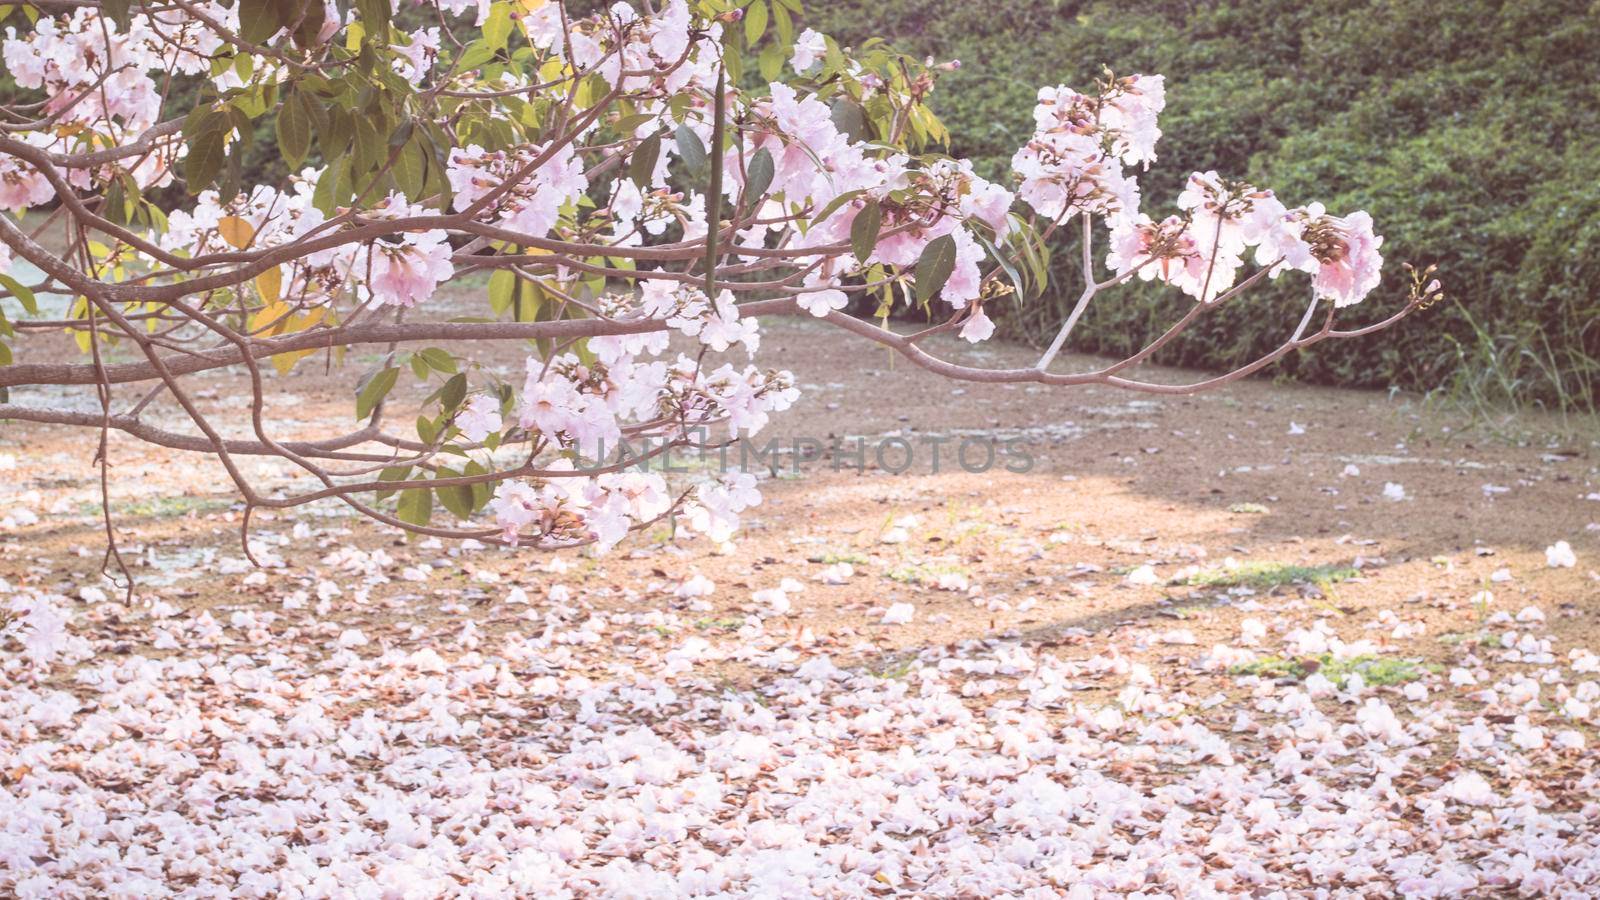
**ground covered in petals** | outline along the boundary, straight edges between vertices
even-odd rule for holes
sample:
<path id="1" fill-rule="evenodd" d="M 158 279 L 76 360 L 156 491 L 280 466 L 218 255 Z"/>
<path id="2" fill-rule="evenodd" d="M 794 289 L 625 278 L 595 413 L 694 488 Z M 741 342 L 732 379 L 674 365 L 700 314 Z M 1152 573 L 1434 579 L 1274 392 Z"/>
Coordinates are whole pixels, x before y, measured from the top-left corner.
<path id="1" fill-rule="evenodd" d="M 798 323 L 771 328 L 768 362 L 796 372 L 804 398 L 772 437 L 870 439 L 862 473 L 852 453 L 765 457 L 766 497 L 731 551 L 664 531 L 631 539 L 609 556 L 533 555 L 404 539 L 322 504 L 253 522 L 253 567 L 240 549 L 240 513 L 214 465 L 112 437 L 113 508 L 134 597 L 99 576 L 104 542 L 91 448 L 45 428 L 5 425 L 0 452 L 0 896 L 128 896 L 927 896 L 1512 895 L 1589 896 L 1600 890 L 1600 776 L 1594 769 L 1600 702 L 1600 480 L 1594 435 L 1531 419 L 1471 430 L 1410 398 L 1245 384 L 1204 398 L 1147 399 L 1106 389 L 1059 391 L 949 385 Z M 350 415 L 348 400 L 315 374 L 279 380 L 269 413 L 288 438 Z M 949 455 L 963 437 L 996 438 L 1028 451 L 1029 471 L 964 472 Z M 912 467 L 879 466 L 871 442 L 899 436 L 917 448 Z M 936 346 L 996 364 L 1030 357 L 1021 347 L 963 348 Z M 220 375 L 202 402 L 247 420 Z M 940 472 L 930 471 L 929 440 L 946 442 Z M 262 462 L 260 475 L 291 483 L 293 472 Z"/>

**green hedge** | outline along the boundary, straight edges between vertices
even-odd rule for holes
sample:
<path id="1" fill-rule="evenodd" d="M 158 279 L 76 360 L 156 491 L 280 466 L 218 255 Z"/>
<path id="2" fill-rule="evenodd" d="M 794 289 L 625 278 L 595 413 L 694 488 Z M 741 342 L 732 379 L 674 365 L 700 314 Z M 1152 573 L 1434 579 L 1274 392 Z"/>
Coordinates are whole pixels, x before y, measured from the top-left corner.
<path id="1" fill-rule="evenodd" d="M 1144 179 L 1147 210 L 1168 211 L 1189 171 L 1210 168 L 1272 187 L 1289 204 L 1321 200 L 1335 213 L 1365 207 L 1385 236 L 1386 282 L 1349 321 L 1368 322 L 1395 308 L 1403 295 L 1400 262 L 1438 263 L 1451 301 L 1368 339 L 1327 344 L 1281 363 L 1277 372 L 1324 383 L 1462 391 L 1482 399 L 1536 402 L 1593 410 L 1600 397 L 1600 26 L 1600 5 L 1588 0 L 1463 0 L 1444 4 L 1422 0 L 1331 0 L 1309 5 L 1266 0 L 969 3 L 949 0 L 850 0 L 807 5 L 811 23 L 847 43 L 878 33 L 940 59 L 960 58 L 963 67 L 942 79 L 932 101 L 953 134 L 952 153 L 976 157 L 989 175 L 1000 175 L 1029 130 L 1033 93 L 1042 83 L 1086 86 L 1102 67 L 1166 74 L 1169 93 L 1159 160 Z M 1303 308 L 1305 282 L 1287 278 L 1206 319 L 1157 357 L 1160 362 L 1219 369 L 1275 347 Z M 1074 336 L 1078 348 L 1116 354 L 1128 352 L 1180 313 L 1188 301 L 1171 291 L 1145 286 L 1103 297 Z M 1056 245 L 1058 291 L 1007 312 L 1003 328 L 1036 340 L 1054 329 L 1075 291 L 1077 251 L 1067 242 Z"/>

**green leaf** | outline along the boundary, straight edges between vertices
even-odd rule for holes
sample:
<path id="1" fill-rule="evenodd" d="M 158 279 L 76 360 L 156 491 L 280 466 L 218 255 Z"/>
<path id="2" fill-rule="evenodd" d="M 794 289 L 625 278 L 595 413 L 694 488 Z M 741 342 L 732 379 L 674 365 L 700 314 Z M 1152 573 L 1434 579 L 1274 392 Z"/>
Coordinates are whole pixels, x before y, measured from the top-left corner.
<path id="1" fill-rule="evenodd" d="M 698 136 L 688 125 L 679 125 L 675 132 L 675 138 L 678 148 L 678 154 L 685 164 L 692 171 L 697 172 L 705 168 L 709 162 L 704 144 Z"/>
<path id="2" fill-rule="evenodd" d="M 415 121 L 408 118 L 391 132 L 387 144 L 388 150 L 393 151 L 398 150 L 410 140 L 415 128 Z"/>
<path id="3" fill-rule="evenodd" d="M 658 132 L 649 136 L 637 145 L 629 163 L 629 177 L 642 191 L 650 188 L 661 147 L 661 138 Z"/>
<path id="4" fill-rule="evenodd" d="M 198 194 L 210 186 L 222 169 L 226 160 L 226 148 L 223 129 L 219 128 L 201 133 L 191 140 L 189 149 L 184 165 L 184 175 L 188 192 L 192 194 Z"/>
<path id="5" fill-rule="evenodd" d="M 38 308 L 35 295 L 30 289 L 13 278 L 0 273 L 0 286 L 3 286 L 12 293 L 30 315 L 38 315 Z"/>
<path id="6" fill-rule="evenodd" d="M 807 223 L 807 228 L 813 228 L 827 219 L 840 208 L 856 199 L 864 192 L 860 188 L 839 195 L 832 200 Z"/>
<path id="7" fill-rule="evenodd" d="M 490 46 L 487 41 L 480 39 L 469 43 L 458 58 L 456 65 L 457 71 L 468 72 L 478 68 L 496 57 L 496 49 Z"/>
<path id="8" fill-rule="evenodd" d="M 356 418 L 360 420 L 368 418 L 376 407 L 396 384 L 400 371 L 398 367 L 389 366 L 379 371 L 359 385 L 357 391 Z"/>
<path id="9" fill-rule="evenodd" d="M 428 366 L 436 371 L 446 374 L 454 374 L 459 370 L 454 356 L 442 348 L 432 347 L 418 351 L 417 355 L 426 362 Z"/>
<path id="10" fill-rule="evenodd" d="M 791 3 L 784 0 L 778 0 L 779 5 L 775 6 L 773 10 L 775 20 L 777 24 L 779 40 L 774 46 L 785 48 L 791 47 L 794 41 L 793 20 L 790 13 L 800 13 L 798 0 Z"/>
<path id="11" fill-rule="evenodd" d="M 468 519 L 474 510 L 475 500 L 472 486 L 468 485 L 435 487 L 435 491 L 440 501 L 445 508 L 459 519 Z M 444 478 L 458 477 L 458 473 L 448 468 L 442 467 L 438 470 L 437 477 Z"/>
<path id="12" fill-rule="evenodd" d="M 424 415 L 419 415 L 415 423 L 415 429 L 419 438 L 425 445 L 432 446 L 435 442 L 439 432 L 439 424 L 429 417 Z"/>
<path id="13" fill-rule="evenodd" d="M 452 411 L 459 407 L 464 400 L 466 395 L 468 384 L 466 375 L 458 373 L 447 380 L 442 390 L 440 399 L 441 405 L 445 411 Z"/>
<path id="14" fill-rule="evenodd" d="M 516 284 L 516 290 L 513 296 L 512 308 L 514 320 L 520 322 L 537 321 L 543 303 L 544 295 L 538 284 L 519 277 Z M 600 278 L 601 287 L 593 290 L 593 294 L 597 295 L 603 292 L 604 279 Z"/>
<path id="15" fill-rule="evenodd" d="M 747 44 L 754 47 L 764 34 L 768 23 L 768 8 L 765 0 L 756 0 L 745 10 L 744 21 L 744 31 Z"/>
<path id="16" fill-rule="evenodd" d="M 249 43 L 261 45 L 271 38 L 284 24 L 281 19 L 281 5 L 273 0 L 239 0 L 239 36 Z"/>
<path id="17" fill-rule="evenodd" d="M 851 100 L 840 98 L 833 103 L 830 110 L 830 117 L 837 128 L 852 141 L 866 140 L 867 126 L 865 114 L 861 107 Z"/>
<path id="18" fill-rule="evenodd" d="M 239 194 L 243 186 L 243 158 L 246 148 L 245 142 L 237 141 L 231 145 L 226 156 L 226 163 L 221 177 L 218 181 L 217 186 L 219 197 L 226 198 L 232 198 Z"/>
<path id="19" fill-rule="evenodd" d="M 979 229 L 975 229 L 972 234 L 976 239 L 996 261 L 1006 274 L 1012 285 L 1015 292 L 1015 299 L 1021 300 L 1025 295 L 1025 288 L 1019 272 L 1003 252 Z"/>
<path id="20" fill-rule="evenodd" d="M 326 129 L 319 128 L 316 136 L 325 158 L 336 160 L 345 156 L 354 132 L 354 121 L 350 112 L 336 105 L 332 105 L 326 108 Z"/>
<path id="21" fill-rule="evenodd" d="M 292 91 L 279 110 L 276 123 L 276 131 L 279 147 L 291 168 L 299 167 L 309 153 L 311 144 L 311 115 L 306 106 L 306 98 L 298 91 Z"/>
<path id="22" fill-rule="evenodd" d="M 389 42 L 389 28 L 392 9 L 391 0 L 356 0 L 357 9 L 369 40 L 377 45 L 386 46 Z"/>
<path id="23" fill-rule="evenodd" d="M 924 248 L 915 267 L 916 277 L 916 299 L 920 302 L 925 302 L 942 288 L 952 273 L 956 254 L 956 246 L 952 235 L 946 234 L 934 239 Z"/>
<path id="24" fill-rule="evenodd" d="M 317 0 L 299 0 L 293 16 L 290 17 L 290 21 L 300 21 L 293 34 L 294 43 L 303 48 L 315 46 L 327 16 L 327 6 Z"/>
<path id="25" fill-rule="evenodd" d="M 407 198 L 415 202 L 427 196 L 426 187 L 429 164 L 429 155 L 419 140 L 413 137 L 404 144 L 397 155 L 391 171 L 397 185 Z"/>
<path id="26" fill-rule="evenodd" d="M 488 287 L 488 298 L 492 309 L 496 315 L 502 314 L 513 304 L 518 287 L 518 277 L 511 269 L 497 269 L 490 275 Z"/>
<path id="27" fill-rule="evenodd" d="M 397 505 L 396 516 L 405 523 L 418 526 L 426 526 L 431 519 L 432 509 L 432 489 L 425 488 L 409 488 L 402 491 Z"/>
<path id="28" fill-rule="evenodd" d="M 758 57 L 758 68 L 763 80 L 770 82 L 776 81 L 782 73 L 782 68 L 786 58 L 787 43 L 772 43 L 764 47 Z"/>
<path id="29" fill-rule="evenodd" d="M 881 207 L 877 198 L 869 198 L 862 210 L 858 213 L 851 226 L 851 248 L 858 262 L 865 263 L 875 249 L 881 226 Z"/>
<path id="30" fill-rule="evenodd" d="M 405 481 L 411 470 L 411 466 L 396 466 L 384 468 L 377 479 L 381 482 Z M 392 490 L 379 490 L 376 495 L 377 499 L 382 500 L 396 492 Z"/>
<path id="31" fill-rule="evenodd" d="M 350 157 L 346 155 L 334 160 L 319 178 L 313 194 L 313 205 L 326 216 L 333 216 L 337 208 L 345 203 L 350 197 L 349 173 Z"/>
<path id="32" fill-rule="evenodd" d="M 349 171 L 353 177 L 363 174 L 374 168 L 387 157 L 387 137 L 379 132 L 379 123 L 375 123 L 370 117 L 362 115 L 355 119 L 355 140 Z"/>
<path id="33" fill-rule="evenodd" d="M 473 510 L 480 509 L 486 505 L 492 494 L 491 484 L 487 482 L 477 482 L 471 486 L 473 497 Z M 468 475 L 474 475 L 487 474 L 489 470 L 476 461 L 469 461 L 462 473 Z M 497 436 L 491 435 L 489 439 L 493 440 Z"/>
<path id="34" fill-rule="evenodd" d="M 490 49 L 497 51 L 506 49 L 513 25 L 510 6 L 505 3 L 497 3 L 492 6 L 489 16 L 484 23 L 482 30 L 485 42 Z"/>
<path id="35" fill-rule="evenodd" d="M 717 296 L 716 285 L 716 269 L 719 256 L 718 245 L 721 217 L 724 143 L 726 120 L 725 108 L 727 93 L 725 89 L 726 70 L 719 70 L 715 91 L 713 113 L 713 126 L 709 182 L 706 198 L 707 214 L 707 226 L 705 266 L 705 294 L 714 301 Z"/>
<path id="36" fill-rule="evenodd" d="M 657 120 L 659 116 L 655 113 L 634 113 L 621 117 L 611 124 L 612 129 L 622 137 L 632 137 L 638 128 L 647 123 Z"/>
<path id="37" fill-rule="evenodd" d="M 747 211 L 752 211 L 759 207 L 775 176 L 775 165 L 772 155 L 766 148 L 762 148 L 753 155 L 747 166 L 744 199 L 744 206 Z"/>

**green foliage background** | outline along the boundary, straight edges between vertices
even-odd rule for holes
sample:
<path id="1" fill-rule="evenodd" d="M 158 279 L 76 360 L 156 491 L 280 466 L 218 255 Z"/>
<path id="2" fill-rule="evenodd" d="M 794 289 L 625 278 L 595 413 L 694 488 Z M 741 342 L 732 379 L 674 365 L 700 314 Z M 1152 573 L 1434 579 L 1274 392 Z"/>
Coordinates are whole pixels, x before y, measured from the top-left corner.
<path id="1" fill-rule="evenodd" d="M 1325 383 L 1441 391 L 1479 403 L 1530 402 L 1594 412 L 1600 404 L 1600 0 L 1323 0 L 1314 5 L 1264 0 L 811 0 L 803 21 L 849 45 L 880 34 L 908 50 L 964 64 L 941 78 L 931 102 L 952 134 L 951 153 L 974 158 L 989 178 L 1005 178 L 1010 156 L 1031 131 L 1031 109 L 1038 86 L 1063 83 L 1086 89 L 1104 65 L 1167 76 L 1168 96 L 1159 161 L 1143 178 L 1147 212 L 1165 214 L 1190 170 L 1211 169 L 1271 187 L 1290 205 L 1321 199 L 1336 214 L 1364 207 L 1375 217 L 1389 264 L 1384 285 L 1345 321 L 1368 323 L 1396 308 L 1404 294 L 1400 262 L 1437 263 L 1450 300 L 1380 335 L 1323 345 L 1277 363 L 1275 374 Z M 1304 308 L 1305 282 L 1290 276 L 1208 316 L 1158 355 L 1157 362 L 1213 368 L 1234 366 L 1276 346 Z M 1182 313 L 1188 301 L 1173 291 L 1138 284 L 1099 298 L 1073 337 L 1076 349 L 1128 354 Z M 1055 243 L 1053 291 L 1001 311 L 1003 330 L 1036 341 L 1054 332 L 1076 290 L 1079 253 L 1071 236 Z M 280 181 L 287 171 L 266 117 L 241 163 L 247 182 Z M 197 78 L 171 84 L 179 109 L 198 87 Z M 407 6 L 397 24 L 406 30 L 426 23 L 419 11 Z M 0 98 L 17 99 L 15 85 L 0 66 Z"/>
<path id="2" fill-rule="evenodd" d="M 1029 131 L 1036 87 L 1059 82 L 1086 89 L 1104 65 L 1167 76 L 1168 96 L 1158 162 L 1143 178 L 1146 208 L 1155 217 L 1168 211 L 1189 171 L 1211 169 L 1273 188 L 1290 205 L 1321 199 L 1335 214 L 1365 207 L 1385 237 L 1386 281 L 1347 321 L 1370 322 L 1397 308 L 1404 295 L 1401 262 L 1438 263 L 1450 300 L 1382 335 L 1324 345 L 1278 363 L 1278 373 L 1324 383 L 1448 390 L 1482 402 L 1535 402 L 1593 411 L 1600 396 L 1600 4 L 1592 0 L 1325 0 L 1311 5 L 1268 0 L 999 0 L 812 0 L 807 23 L 847 44 L 880 34 L 912 50 L 963 64 L 942 78 L 931 102 L 953 134 L 952 154 L 975 157 L 986 175 L 999 178 Z M 1159 362 L 1208 367 L 1234 366 L 1279 344 L 1304 308 L 1304 280 L 1288 278 L 1204 319 L 1158 357 Z M 1123 355 L 1179 315 L 1189 300 L 1146 285 L 1098 299 L 1073 338 L 1077 348 Z M 1006 310 L 1003 328 L 1036 341 L 1054 330 L 1076 289 L 1079 254 L 1070 240 L 1055 246 L 1056 289 L 1042 299 Z"/>

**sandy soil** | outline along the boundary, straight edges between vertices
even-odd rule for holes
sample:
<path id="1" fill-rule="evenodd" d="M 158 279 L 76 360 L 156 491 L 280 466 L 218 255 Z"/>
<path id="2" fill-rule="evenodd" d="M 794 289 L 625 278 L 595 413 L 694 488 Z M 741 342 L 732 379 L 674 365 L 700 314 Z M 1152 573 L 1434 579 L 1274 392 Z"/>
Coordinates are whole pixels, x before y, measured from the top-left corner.
<path id="1" fill-rule="evenodd" d="M 112 795 L 136 823 L 158 808 L 209 825 L 151 760 L 193 751 L 211 779 L 236 779 L 211 738 L 183 738 L 176 709 L 227 722 L 264 708 L 287 722 L 297 701 L 353 735 L 371 713 L 409 736 L 384 750 L 385 768 L 353 750 L 336 791 L 407 789 L 400 763 L 445 747 L 468 765 L 562 781 L 584 752 L 578 697 L 592 681 L 621 692 L 670 683 L 684 707 L 669 716 L 618 711 L 618 742 L 634 720 L 694 751 L 742 733 L 727 712 L 791 701 L 799 660 L 822 658 L 858 676 L 839 704 L 900 702 L 902 685 L 951 679 L 975 721 L 980 758 L 1037 719 L 1070 736 L 1081 726 L 1108 737 L 1104 772 L 1151 802 L 1176 780 L 1204 774 L 1142 744 L 1146 735 L 1193 722 L 1226 739 L 1256 775 L 1269 779 L 1283 731 L 1238 726 L 1242 709 L 1325 665 L 1306 634 L 1368 642 L 1369 680 L 1412 727 L 1483 721 L 1521 739 L 1529 707 L 1446 684 L 1446 673 L 1469 670 L 1511 694 L 1526 672 L 1556 672 L 1571 649 L 1600 647 L 1600 463 L 1594 438 L 1525 416 L 1511 438 L 1472 429 L 1412 398 L 1250 382 L 1204 396 L 1167 398 L 1096 388 L 1065 390 L 951 384 L 810 321 L 778 321 L 766 328 L 762 359 L 797 373 L 804 399 L 760 440 L 904 439 L 915 447 L 914 465 L 899 473 L 824 457 L 799 465 L 780 455 L 732 553 L 662 531 L 638 535 L 604 558 L 454 547 L 405 537 L 325 503 L 254 519 L 251 547 L 272 568 L 253 570 L 240 549 L 240 507 L 216 463 L 111 436 L 111 499 L 119 550 L 135 575 L 135 604 L 100 575 L 105 547 L 93 434 L 5 422 L 0 434 L 0 595 L 64 594 L 94 652 L 100 685 L 61 665 L 0 692 L 25 709 L 53 691 L 137 720 L 103 678 L 120 661 L 201 659 L 270 671 L 294 687 L 241 695 L 206 670 L 162 670 L 178 708 L 155 707 L 119 738 L 139 759 L 50 755 L 44 736 L 94 720 L 80 715 L 17 731 L 25 738 L 0 784 L 37 800 L 55 790 Z M 1396 755 L 1379 743 L 1357 751 L 1361 764 L 1315 772 L 1333 789 L 1366 790 L 1378 768 L 1396 767 L 1383 815 L 1433 850 L 1420 811 L 1464 769 L 1449 732 Z M 1541 813 L 1588 822 L 1593 749 L 1503 755 L 1484 771 L 1502 798 L 1536 797 Z M 278 438 L 307 438 L 353 424 L 347 374 L 312 359 L 273 385 L 268 407 Z M 945 864 L 924 855 L 935 831 L 856 874 L 875 891 L 937 885 Z M 395 666 L 435 648 L 452 659 L 450 707 L 472 736 L 412 737 L 428 715 L 450 716 L 430 679 L 399 680 Z M 556 670 L 563 701 L 499 697 L 474 680 L 475 648 L 516 659 L 535 643 L 547 648 L 501 675 L 535 687 Z M 588 848 L 639 877 L 666 870 L 673 842 L 610 852 L 616 824 L 587 824 Z M 1165 698 L 1138 713 L 1150 727 L 1138 734 L 1098 715 L 1127 704 L 1128 663 L 1148 665 Z M 236 373 L 197 378 L 201 400 L 234 437 L 249 434 Z M 950 462 L 962 438 L 1000 441 L 1032 461 L 1027 471 L 966 471 Z M 1480 816 L 1471 857 L 1483 890 L 1523 877 L 1487 849 L 1520 839 Z M 1336 849 L 1274 860 L 1243 851 L 1244 862 L 1297 891 L 1325 883 L 1317 854 L 1351 855 Z M 825 748 L 871 772 L 916 739 L 893 729 Z M 939 354 L 995 366 L 1031 363 L 1027 347 L 931 344 Z M 1393 896 L 1407 862 L 1352 872 L 1339 894 Z M 1595 719 L 1537 699 L 1539 722 L 1596 740 Z M 1580 827 L 1561 850 L 1567 884 L 1595 884 L 1580 864 L 1594 835 Z M 224 825 L 282 797 L 263 789 L 222 797 Z M 306 486 L 282 461 L 249 461 L 245 470 L 268 487 Z M 628 803 L 636 794 L 585 781 L 563 804 Z M 1324 697 L 1319 707 L 1359 744 L 1358 702 Z M 474 348 L 475 362 L 509 377 L 520 368 L 514 348 Z M 804 585 L 785 615 L 756 595 L 788 579 Z M 359 861 L 374 878 L 410 879 L 384 849 Z M 729 775 L 734 800 L 766 796 L 765 775 Z M 467 849 L 423 860 L 466 884 Z M 739 834 L 766 813 L 733 805 L 716 814 Z M 1062 697 L 1029 680 L 1043 662 L 1068 676 Z M 85 403 L 84 395 L 16 391 L 15 401 Z M 1569 541 L 1577 566 L 1548 567 L 1546 547 Z M 561 890 L 608 894 L 599 868 Z M 1055 756 L 1063 784 L 1101 771 Z M 1413 680 L 1443 700 L 1428 708 L 1399 694 Z M 441 804 L 457 772 L 408 802 Z M 1047 892 L 1075 876 L 1070 868 L 1036 875 Z M 700 865 L 728 851 L 707 829 Z M 1015 830 L 985 826 L 984 841 L 1024 840 Z M 909 603 L 911 622 L 886 625 L 885 610 Z M 682 589 L 697 574 L 716 583 L 709 596 Z M 173 408 L 155 406 L 156 423 L 183 427 Z M 50 877 L 107 887 L 68 867 Z M 1115 850 L 1095 859 L 1132 868 L 1135 859 Z M 195 877 L 148 864 L 157 881 Z M 730 886 L 753 870 L 727 860 Z M 972 794 L 977 816 L 1001 793 Z M 933 439 L 944 439 L 939 472 L 931 471 Z M 1196 819 L 1198 840 L 1225 819 Z M 1314 817 L 1291 793 L 1281 808 Z M 117 774 L 78 775 L 81 760 Z M 429 390 L 406 385 L 397 406 Z"/>
<path id="2" fill-rule="evenodd" d="M 1216 602 L 1242 590 L 1172 583 L 1238 563 L 1358 568 L 1360 577 L 1334 585 L 1287 584 L 1273 590 L 1305 594 L 1325 616 L 1404 608 L 1429 623 L 1429 635 L 1408 651 L 1430 656 L 1441 633 L 1468 631 L 1478 613 L 1467 599 L 1490 586 L 1501 609 L 1542 606 L 1553 614 L 1552 626 L 1580 640 L 1600 625 L 1600 500 L 1600 455 L 1591 436 L 1529 414 L 1517 420 L 1515 438 L 1474 429 L 1411 398 L 1252 381 L 1194 397 L 1166 397 L 1098 387 L 1060 389 L 950 383 L 814 322 L 769 322 L 762 361 L 797 373 L 803 400 L 760 435 L 743 460 L 770 476 L 735 555 L 722 557 L 711 546 L 639 535 L 603 561 L 561 554 L 617 586 L 701 572 L 720 584 L 757 589 L 785 577 L 808 579 L 825 559 L 853 561 L 857 578 L 807 592 L 798 616 L 812 627 L 860 636 L 882 653 L 899 653 L 964 637 L 1023 631 L 1046 641 L 1073 630 L 1182 622 L 1204 643 L 1236 629 L 1236 614 Z M 145 595 L 231 599 L 227 587 L 192 563 L 239 554 L 238 506 L 219 465 L 201 456 L 170 451 L 112 434 L 112 505 L 121 548 Z M 95 584 L 104 542 L 92 433 L 11 422 L 0 433 L 0 453 L 8 457 L 0 508 L 38 513 L 37 523 L 1 525 L 0 575 L 17 584 Z M 272 379 L 268 408 L 278 437 L 315 437 L 352 422 L 347 373 L 311 358 L 289 377 Z M 235 373 L 199 378 L 198 395 L 231 435 L 249 436 Z M 351 520 L 359 544 L 382 543 L 397 559 L 446 563 L 445 571 L 466 574 L 444 549 L 401 539 L 382 526 Z M 935 352 L 979 365 L 1025 365 L 1034 358 L 1028 347 L 935 341 Z M 541 553 L 479 553 L 466 566 L 534 585 Z M 873 612 L 900 600 L 919 607 L 914 628 L 872 628 Z M 285 487 L 309 484 L 279 461 L 250 460 L 245 470 Z M 477 363 L 506 377 L 516 370 L 515 347 L 472 349 Z M 318 571 L 317 548 L 273 548 L 304 579 Z M 1580 558 L 1576 568 L 1548 569 L 1544 550 L 1558 540 L 1568 540 Z M 920 520 L 904 543 L 883 543 L 885 533 L 907 516 Z M 343 507 L 327 502 L 298 512 L 316 518 L 344 515 Z M 182 429 L 178 410 L 156 406 L 151 420 Z M 1157 584 L 1130 583 L 1127 572 L 1148 564 Z M 961 576 L 965 590 L 937 590 L 938 575 Z M 258 538 L 287 524 L 258 513 Z M 1183 381 L 1194 373 L 1153 370 L 1154 380 Z M 1405 500 L 1384 499 L 1389 483 L 1403 486 Z M 1058 367 L 1088 367 L 1094 360 L 1067 357 Z M 712 620 L 742 611 L 718 605 Z"/>

